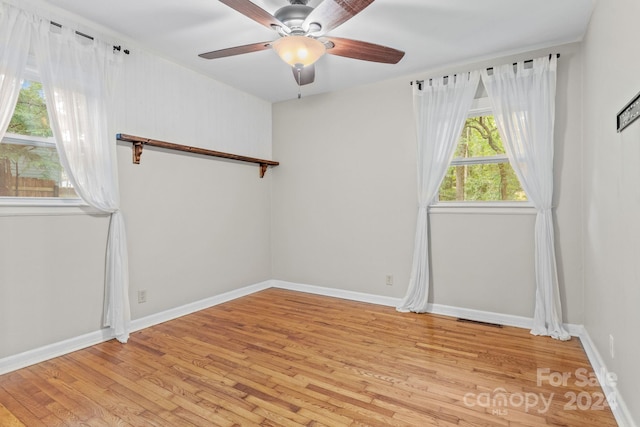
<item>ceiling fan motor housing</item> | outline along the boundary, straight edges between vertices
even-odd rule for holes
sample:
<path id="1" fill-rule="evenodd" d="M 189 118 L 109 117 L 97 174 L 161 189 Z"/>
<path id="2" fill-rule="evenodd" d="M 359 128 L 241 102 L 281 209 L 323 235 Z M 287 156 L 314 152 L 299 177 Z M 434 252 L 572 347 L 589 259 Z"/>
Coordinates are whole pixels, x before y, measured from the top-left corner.
<path id="1" fill-rule="evenodd" d="M 302 24 L 313 9 L 312 7 L 308 6 L 303 3 L 292 3 L 291 5 L 285 6 L 279 9 L 274 13 L 274 17 L 281 21 L 283 23 L 290 29 L 292 33 L 306 33 L 308 29 L 303 29 Z"/>

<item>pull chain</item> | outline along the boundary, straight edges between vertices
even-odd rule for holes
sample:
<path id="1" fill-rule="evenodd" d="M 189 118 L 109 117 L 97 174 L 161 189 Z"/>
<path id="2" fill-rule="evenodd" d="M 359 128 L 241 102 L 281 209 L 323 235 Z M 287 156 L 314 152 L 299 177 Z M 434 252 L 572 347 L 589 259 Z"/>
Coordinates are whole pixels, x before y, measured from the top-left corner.
<path id="1" fill-rule="evenodd" d="M 297 68 L 298 74 L 298 94 L 298 99 L 301 99 L 301 68 L 299 67 Z"/>

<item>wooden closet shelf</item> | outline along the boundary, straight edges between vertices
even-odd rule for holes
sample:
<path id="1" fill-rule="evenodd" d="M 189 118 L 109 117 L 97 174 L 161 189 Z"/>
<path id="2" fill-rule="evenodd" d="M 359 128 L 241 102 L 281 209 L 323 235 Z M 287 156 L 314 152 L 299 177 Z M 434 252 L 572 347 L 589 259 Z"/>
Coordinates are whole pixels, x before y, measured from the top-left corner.
<path id="1" fill-rule="evenodd" d="M 260 178 L 263 178 L 269 166 L 276 166 L 280 163 L 276 161 L 250 157 L 228 153 L 210 150 L 197 147 L 183 145 L 162 141 L 119 133 L 115 138 L 120 141 L 131 142 L 133 153 L 133 164 L 139 164 L 144 144 L 145 145 L 186 152 L 203 155 L 245 162 L 258 164 L 260 169 Z"/>

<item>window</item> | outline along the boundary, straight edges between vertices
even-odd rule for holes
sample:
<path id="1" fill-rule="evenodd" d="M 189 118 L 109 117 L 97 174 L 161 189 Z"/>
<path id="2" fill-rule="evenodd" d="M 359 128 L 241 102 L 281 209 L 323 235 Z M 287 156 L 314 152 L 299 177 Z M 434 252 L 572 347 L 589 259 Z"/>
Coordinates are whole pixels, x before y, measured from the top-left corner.
<path id="1" fill-rule="evenodd" d="M 454 157 L 439 190 L 439 202 L 464 202 L 468 201 L 487 202 L 507 201 L 512 202 L 523 202 L 528 201 L 526 195 L 508 160 L 491 111 L 485 107 L 481 109 L 474 109 L 466 121 L 456 149 Z"/>
<path id="2" fill-rule="evenodd" d="M 24 80 L 17 104 L 7 131 L 0 145 L 0 201 L 5 201 L 17 198 L 29 199 L 33 198 L 74 199 L 78 202 L 78 197 L 60 163 L 54 140 L 49 125 L 45 99 L 41 83 L 34 80 Z"/>

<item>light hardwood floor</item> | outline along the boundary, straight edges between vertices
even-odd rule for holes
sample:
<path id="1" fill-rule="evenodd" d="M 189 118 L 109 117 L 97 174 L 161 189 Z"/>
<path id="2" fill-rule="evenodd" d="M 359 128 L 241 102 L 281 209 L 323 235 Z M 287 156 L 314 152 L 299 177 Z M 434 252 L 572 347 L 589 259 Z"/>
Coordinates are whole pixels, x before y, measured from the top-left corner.
<path id="1" fill-rule="evenodd" d="M 499 328 L 434 315 L 398 313 L 392 308 L 276 289 L 270 289 L 134 333 L 126 345 L 111 341 L 30 367 L 0 377 L 0 426 L 251 426 L 429 426 L 616 426 L 612 413 L 600 397 L 602 390 L 585 379 L 592 370 L 579 341 L 560 342 L 546 337 L 532 337 L 527 330 L 509 327 Z"/>

